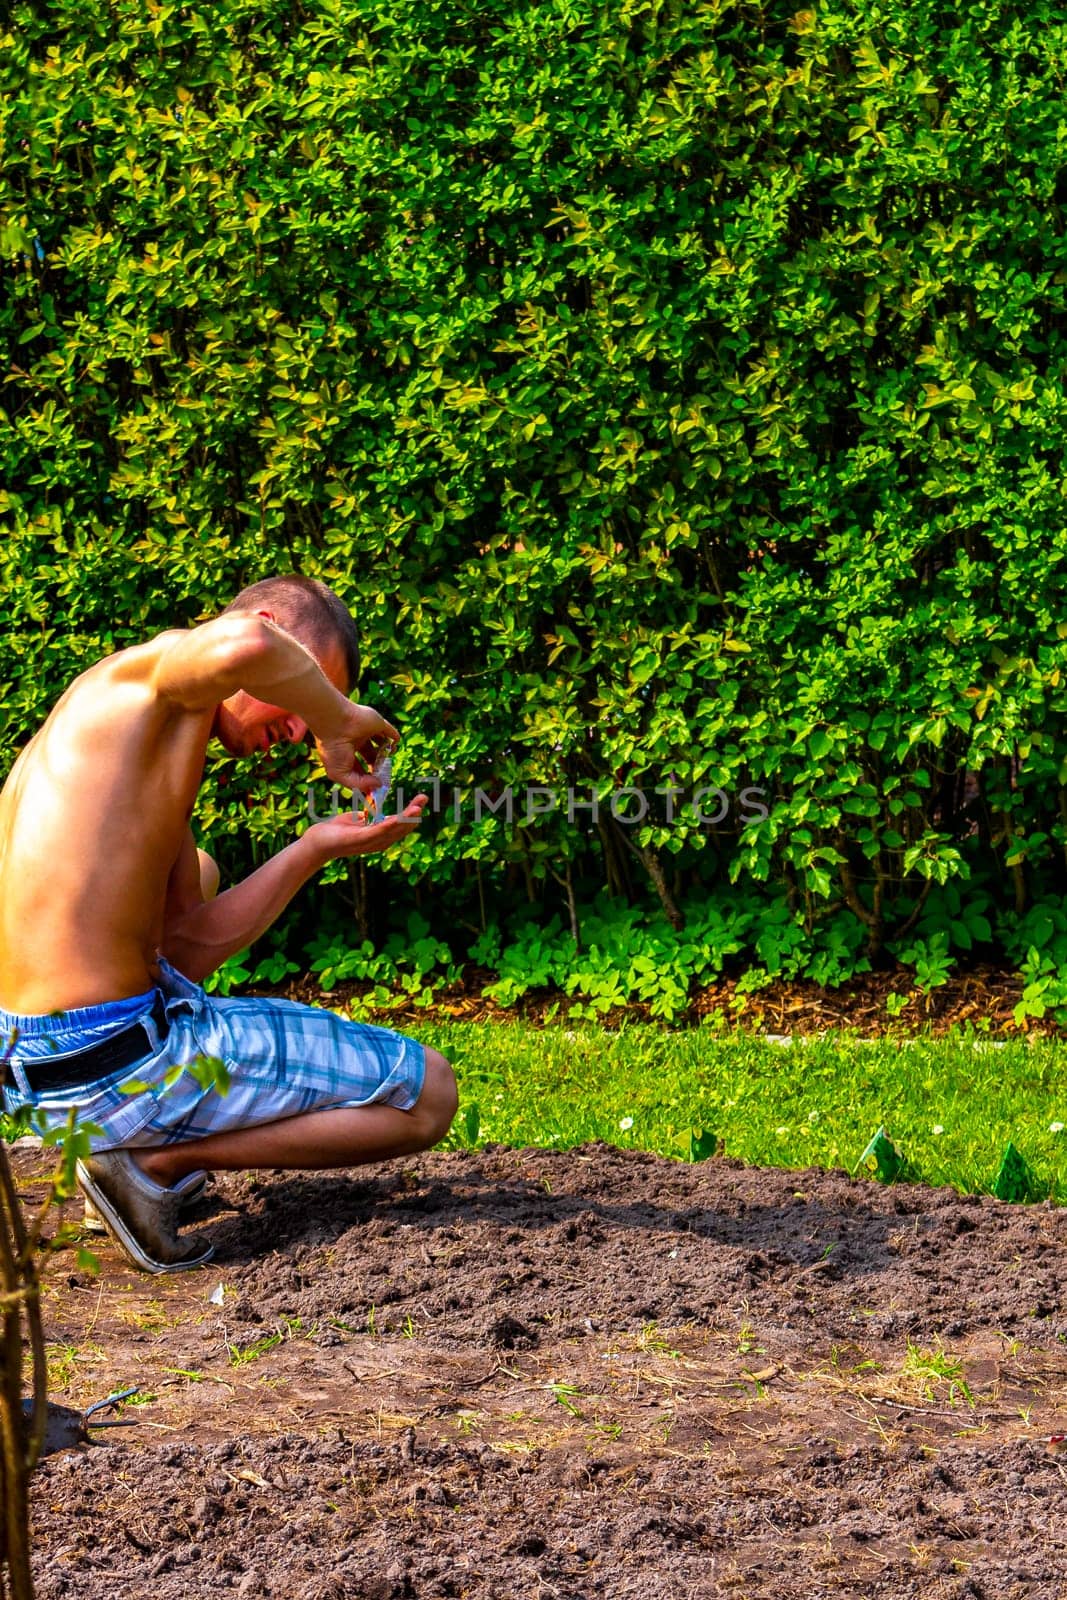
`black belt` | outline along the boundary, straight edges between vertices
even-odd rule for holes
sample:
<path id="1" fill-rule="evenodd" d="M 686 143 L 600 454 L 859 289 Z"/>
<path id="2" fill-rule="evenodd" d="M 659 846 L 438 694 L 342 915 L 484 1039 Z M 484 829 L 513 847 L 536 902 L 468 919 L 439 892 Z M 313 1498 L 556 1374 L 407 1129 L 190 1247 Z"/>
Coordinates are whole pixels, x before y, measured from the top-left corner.
<path id="1" fill-rule="evenodd" d="M 19 1063 L 31 1091 L 36 1094 L 85 1085 L 110 1076 L 156 1052 L 157 1046 L 154 1037 L 144 1022 L 138 1022 L 94 1046 L 66 1056 L 21 1059 Z M 166 1011 L 162 997 L 157 993 L 150 1012 L 162 1039 L 167 1033 Z M 4 1083 L 13 1088 L 17 1087 L 10 1061 L 5 1066 Z"/>

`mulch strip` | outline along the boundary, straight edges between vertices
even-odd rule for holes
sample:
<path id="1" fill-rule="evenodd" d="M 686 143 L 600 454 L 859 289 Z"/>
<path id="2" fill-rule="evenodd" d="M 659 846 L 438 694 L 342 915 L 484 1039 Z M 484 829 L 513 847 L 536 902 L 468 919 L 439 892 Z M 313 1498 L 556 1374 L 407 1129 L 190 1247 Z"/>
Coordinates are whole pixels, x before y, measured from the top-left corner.
<path id="1" fill-rule="evenodd" d="M 908 1036 L 921 1031 L 940 1036 L 967 1024 L 994 1038 L 1065 1037 L 1067 1030 L 1050 1018 L 1027 1018 L 1017 1025 L 1013 1013 L 1024 987 L 1018 972 L 988 964 L 957 975 L 925 995 L 908 985 L 907 976 L 898 971 L 871 972 L 832 990 L 809 982 L 777 982 L 752 993 L 739 990 L 739 978 L 731 977 L 697 991 L 688 1010 L 671 1025 L 693 1025 L 717 1016 L 725 1026 L 751 1031 L 787 1034 L 844 1031 L 871 1038 Z M 534 1026 L 567 1023 L 572 999 L 546 990 L 527 996 L 513 1008 L 502 1008 L 483 993 L 493 976 L 485 970 L 470 968 L 460 984 L 436 989 L 434 1005 L 371 1008 L 376 1018 L 393 1024 L 457 1020 L 477 1022 L 520 1020 Z M 356 1001 L 365 1005 L 374 985 L 346 981 L 325 993 L 310 975 L 293 980 L 283 993 L 307 1004 L 347 1007 Z M 647 1006 L 636 1003 L 607 1013 L 600 1025 L 614 1029 L 627 1022 L 652 1020 Z M 909 993 L 909 1004 L 894 1018 L 887 1008 L 890 995 Z"/>

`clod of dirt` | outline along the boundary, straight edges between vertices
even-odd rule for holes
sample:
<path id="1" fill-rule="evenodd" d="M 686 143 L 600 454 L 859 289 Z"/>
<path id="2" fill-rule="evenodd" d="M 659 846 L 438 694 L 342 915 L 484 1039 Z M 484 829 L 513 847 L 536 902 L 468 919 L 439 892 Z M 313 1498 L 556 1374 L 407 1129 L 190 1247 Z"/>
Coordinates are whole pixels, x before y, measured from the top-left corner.
<path id="1" fill-rule="evenodd" d="M 351 1591 L 345 1581 L 337 1574 L 321 1579 L 315 1579 L 299 1593 L 297 1600 L 348 1600 Z"/>
<path id="2" fill-rule="evenodd" d="M 216 1522 L 222 1513 L 224 1508 L 221 1502 L 213 1499 L 206 1495 L 200 1495 L 194 1503 L 190 1516 L 191 1523 L 198 1528 L 210 1526 Z"/>
<path id="3" fill-rule="evenodd" d="M 494 1347 L 507 1350 L 526 1349 L 535 1347 L 538 1342 L 538 1335 L 515 1318 L 506 1314 L 493 1321 L 488 1330 L 488 1337 Z"/>

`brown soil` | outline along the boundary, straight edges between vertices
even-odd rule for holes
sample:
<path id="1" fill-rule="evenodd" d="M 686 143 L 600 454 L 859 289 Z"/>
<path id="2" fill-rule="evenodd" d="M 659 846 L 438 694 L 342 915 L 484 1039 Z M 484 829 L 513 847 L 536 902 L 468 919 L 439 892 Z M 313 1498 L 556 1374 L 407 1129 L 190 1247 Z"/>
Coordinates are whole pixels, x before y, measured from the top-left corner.
<path id="1" fill-rule="evenodd" d="M 687 1013 L 673 1023 L 678 1026 L 718 1014 L 724 1023 L 755 1031 L 811 1033 L 834 1028 L 869 1037 L 914 1033 L 918 1027 L 937 1035 L 970 1023 L 995 1037 L 1062 1036 L 1067 1032 L 1050 1016 L 1016 1023 L 1012 1012 L 1021 999 L 1023 985 L 1019 974 L 1003 967 L 978 966 L 923 994 L 912 986 L 912 974 L 899 970 L 868 973 L 832 990 L 809 982 L 775 982 L 755 992 L 739 992 L 737 979 L 726 978 L 697 992 Z M 565 1022 L 573 1001 L 557 993 L 534 991 L 513 1008 L 503 1009 L 482 994 L 493 974 L 469 967 L 461 984 L 435 990 L 433 1006 L 395 1005 L 372 1013 L 393 1026 L 430 1019 L 494 1020 L 518 1016 L 531 1023 Z M 368 983 L 344 982 L 325 995 L 314 979 L 306 976 L 294 980 L 284 992 L 291 998 L 312 1004 L 349 1005 L 353 1000 L 366 1001 L 374 986 Z M 636 1003 L 603 1017 L 602 1026 L 615 1027 L 626 1021 L 649 1020 L 648 1007 Z M 907 1005 L 898 1016 L 891 1015 L 887 1004 L 891 995 L 908 995 Z M 278 993 L 274 989 L 248 992 Z"/>
<path id="2" fill-rule="evenodd" d="M 67 1251 L 54 1258 L 44 1296 L 57 1399 L 80 1406 L 137 1382 L 139 1424 L 45 1459 L 35 1476 L 35 1564 L 40 1598 L 188 1600 L 222 1592 L 312 1600 L 567 1600 L 727 1596 L 757 1600 L 852 1596 L 1053 1600 L 1067 1593 L 1067 1470 L 1047 1441 L 1067 1429 L 1067 1314 L 1063 1295 L 1067 1213 L 912 1187 L 887 1189 L 838 1174 L 752 1170 L 722 1159 L 694 1167 L 592 1145 L 566 1154 L 536 1150 L 433 1154 L 355 1175 L 261 1174 L 220 1179 L 200 1211 L 218 1246 L 215 1262 L 198 1272 L 154 1279 L 127 1269 L 109 1241 L 99 1248 L 100 1274 L 81 1273 Z M 28 1199 L 41 1190 L 42 1154 L 15 1151 Z"/>

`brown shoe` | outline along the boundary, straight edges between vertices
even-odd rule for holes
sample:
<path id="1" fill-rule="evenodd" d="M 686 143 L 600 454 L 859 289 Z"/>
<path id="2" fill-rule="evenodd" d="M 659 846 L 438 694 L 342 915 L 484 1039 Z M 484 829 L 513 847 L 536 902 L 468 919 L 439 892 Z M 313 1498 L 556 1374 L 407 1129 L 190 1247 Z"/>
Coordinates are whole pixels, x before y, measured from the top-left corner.
<path id="1" fill-rule="evenodd" d="M 184 1214 L 195 1206 L 208 1189 L 209 1174 L 201 1169 L 188 1174 L 173 1186 L 173 1192 L 178 1198 L 180 1214 Z M 105 1234 L 109 1231 L 106 1223 L 89 1199 L 85 1197 L 83 1224 L 86 1231 Z"/>
<path id="2" fill-rule="evenodd" d="M 201 1235 L 182 1240 L 178 1234 L 181 1197 L 175 1190 L 158 1186 L 140 1170 L 128 1149 L 117 1149 L 97 1154 L 76 1164 L 78 1182 L 84 1194 L 129 1259 L 140 1269 L 156 1274 L 198 1267 L 211 1259 L 215 1250 Z"/>

